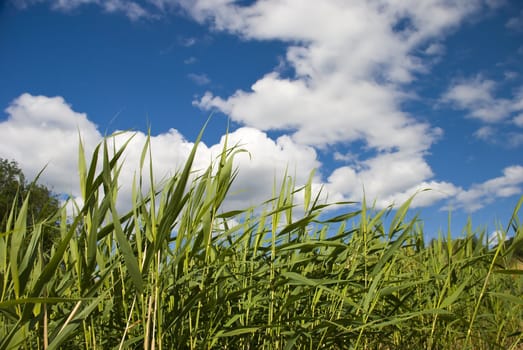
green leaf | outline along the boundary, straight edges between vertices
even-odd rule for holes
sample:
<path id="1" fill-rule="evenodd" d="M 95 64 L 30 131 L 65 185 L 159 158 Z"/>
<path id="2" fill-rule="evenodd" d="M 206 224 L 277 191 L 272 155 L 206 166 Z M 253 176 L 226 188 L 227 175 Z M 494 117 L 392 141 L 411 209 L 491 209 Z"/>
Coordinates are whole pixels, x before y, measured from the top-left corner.
<path id="1" fill-rule="evenodd" d="M 22 247 L 22 243 L 26 234 L 27 211 L 28 209 L 29 195 L 27 195 L 24 201 L 16 220 L 12 235 L 11 236 L 11 243 L 9 252 L 10 256 L 11 275 L 14 286 L 14 290 L 16 298 L 20 297 L 19 267 L 18 258 L 19 252 Z"/>
<path id="2" fill-rule="evenodd" d="M 505 293 L 497 292 L 489 292 L 489 294 L 496 297 L 504 300 L 510 303 L 518 305 L 523 305 L 523 299 L 521 296 L 517 296 Z"/>
<path id="3" fill-rule="evenodd" d="M 444 309 L 446 308 L 455 302 L 459 297 L 465 288 L 469 283 L 470 279 L 470 277 L 469 277 L 456 288 L 453 293 L 445 298 L 442 302 L 440 306 L 440 308 Z"/>
<path id="4" fill-rule="evenodd" d="M 117 213 L 114 202 L 111 200 L 111 211 L 113 220 L 114 228 L 115 235 L 117 240 L 127 268 L 135 287 L 139 293 L 143 293 L 143 282 L 137 259 L 133 253 L 132 248 L 124 233 L 120 223 L 120 219 Z"/>
<path id="5" fill-rule="evenodd" d="M 259 330 L 261 328 L 259 327 L 247 327 L 243 328 L 239 328 L 228 331 L 223 332 L 216 335 L 218 337 L 230 337 L 249 333 L 253 333 Z"/>
<path id="6" fill-rule="evenodd" d="M 316 170 L 317 169 L 314 169 L 310 172 L 308 180 L 305 186 L 304 193 L 304 211 L 307 212 L 309 208 L 311 198 L 312 190 L 312 183 Z"/>

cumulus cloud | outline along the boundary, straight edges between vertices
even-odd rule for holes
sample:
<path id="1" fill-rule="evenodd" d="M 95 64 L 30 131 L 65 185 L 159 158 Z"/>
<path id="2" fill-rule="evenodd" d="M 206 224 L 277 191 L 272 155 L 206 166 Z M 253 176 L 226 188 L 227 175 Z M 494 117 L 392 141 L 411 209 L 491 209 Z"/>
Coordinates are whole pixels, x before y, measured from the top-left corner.
<path id="1" fill-rule="evenodd" d="M 48 166 L 42 179 L 58 192 L 77 194 L 77 178 L 76 174 L 78 154 L 78 138 L 80 132 L 88 150 L 92 150 L 95 144 L 102 138 L 95 124 L 88 120 L 86 114 L 74 112 L 62 97 L 33 96 L 29 94 L 23 94 L 12 102 L 9 107 L 5 110 L 8 116 L 7 120 L 0 123 L 0 155 L 5 158 L 12 158 L 19 162 L 28 178 L 34 178 L 47 164 Z"/>
<path id="2" fill-rule="evenodd" d="M 411 196 L 418 193 L 412 207 L 428 206 L 439 200 L 452 197 L 458 192 L 458 188 L 448 182 L 424 181 L 433 175 L 429 166 L 419 156 L 409 155 L 399 152 L 394 153 L 386 153 L 362 162 L 360 171 L 348 166 L 338 168 L 329 176 L 327 188 L 335 193 L 341 193 L 347 199 L 360 201 L 364 194 L 368 201 L 376 202 L 376 206 L 380 208 L 386 207 L 392 204 L 401 204 Z M 429 188 L 431 192 L 420 192 Z"/>
<path id="3" fill-rule="evenodd" d="M 95 124 L 88 119 L 86 114 L 75 112 L 69 104 L 61 97 L 34 96 L 26 93 L 14 100 L 6 109 L 7 120 L 0 122 L 0 157 L 17 160 L 26 175 L 30 180 L 48 164 L 40 180 L 58 193 L 70 194 L 75 197 L 80 197 L 77 168 L 79 136 L 85 146 L 87 157 L 102 139 L 102 135 Z M 230 200 L 226 205 L 230 208 L 240 208 L 261 203 L 271 195 L 274 183 L 279 184 L 285 171 L 295 178 L 297 185 L 304 184 L 308 180 L 309 171 L 321 166 L 314 148 L 294 143 L 287 135 L 272 141 L 265 133 L 255 129 L 245 127 L 232 132 L 228 136 L 228 144 L 241 146 L 249 153 L 239 153 L 234 164 L 241 169 L 231 191 Z M 186 160 L 194 144 L 186 140 L 176 129 L 171 129 L 167 132 L 151 136 L 150 142 L 153 158 L 154 183 L 160 183 L 181 168 Z M 130 139 L 124 154 L 124 163 L 119 178 L 121 189 L 119 202 L 123 207 L 130 202 L 133 179 L 139 175 L 140 158 L 147 135 L 141 132 L 119 132 L 117 136 L 109 138 L 108 142 L 118 148 Z M 205 170 L 220 153 L 225 142 L 225 135 L 219 143 L 208 146 L 201 142 L 194 165 L 194 170 Z"/>
<path id="4" fill-rule="evenodd" d="M 442 101 L 449 104 L 455 109 L 467 111 L 467 116 L 471 118 L 477 119 L 486 124 L 481 126 L 474 132 L 474 136 L 478 139 L 489 143 L 511 148 L 519 147 L 523 142 L 523 134 L 515 130 L 513 126 L 523 127 L 523 88 L 518 88 L 511 98 L 502 98 L 496 97 L 495 93 L 500 84 L 492 80 L 485 79 L 480 74 L 473 78 L 459 81 L 452 84 L 442 97 Z"/>
<path id="5" fill-rule="evenodd" d="M 469 117 L 474 118 L 487 123 L 496 123 L 507 119 L 515 112 L 519 112 L 523 110 L 523 94 L 520 90 L 512 99 L 498 98 L 494 96 L 497 85 L 496 81 L 486 79 L 480 75 L 470 79 L 459 81 L 451 85 L 447 91 L 442 96 L 443 101 L 452 105 L 457 109 L 469 111 Z"/>
<path id="6" fill-rule="evenodd" d="M 321 164 L 317 157 L 316 151 L 311 147 L 295 143 L 291 138 L 285 135 L 274 140 L 268 137 L 266 133 L 254 128 L 242 127 L 228 135 L 228 144 L 237 145 L 248 152 L 239 153 L 235 160 L 239 170 L 239 175 L 231 189 L 231 196 L 226 204 L 228 208 L 239 208 L 248 206 L 257 205 L 271 197 L 275 185 L 278 190 L 285 173 L 292 177 L 298 186 L 304 185 L 307 181 L 310 173 L 313 169 L 320 168 Z M 211 147 L 214 154 L 218 154 L 224 142 L 224 136 L 220 143 Z M 313 179 L 316 184 L 321 181 L 318 175 Z"/>
<path id="7" fill-rule="evenodd" d="M 297 74 L 292 78 L 284 78 L 276 71 L 268 73 L 252 85 L 251 91 L 240 90 L 225 99 L 208 92 L 194 104 L 204 109 L 216 108 L 228 114 L 232 119 L 263 130 L 289 130 L 297 142 L 320 147 L 341 142 L 363 141 L 371 148 L 382 150 L 397 149 L 422 152 L 430 146 L 441 132 L 401 111 L 400 104 L 406 97 L 399 85 L 414 80 L 414 75 L 425 70 L 419 58 L 411 53 L 414 48 L 455 25 L 466 14 L 473 10 L 475 6 L 463 5 L 443 6 L 435 2 L 413 2 L 385 3 L 324 1 L 320 2 L 272 1 L 257 2 L 249 6 L 238 6 L 231 2 L 180 1 L 186 10 L 201 22 L 210 21 L 215 29 L 229 31 L 251 39 L 272 39 L 290 42 L 285 61 Z"/>
<path id="8" fill-rule="evenodd" d="M 194 103 L 200 107 L 206 109 L 218 108 L 235 120 L 262 130 L 295 130 L 292 135 L 295 141 L 305 144 L 320 146 L 342 142 L 365 141 L 369 147 L 381 150 L 399 148 L 403 150 L 412 150 L 421 151 L 427 149 L 441 131 L 432 129 L 426 124 L 417 122 L 397 109 L 399 94 L 388 88 L 372 82 L 363 81 L 353 82 L 339 90 L 332 88 L 328 82 L 327 86 L 311 87 L 303 80 L 282 79 L 275 73 L 271 73 L 255 83 L 252 87 L 252 92 L 238 91 L 226 100 L 208 93 L 200 100 Z"/>
<path id="9" fill-rule="evenodd" d="M 520 193 L 523 180 L 523 166 L 515 166 L 504 169 L 502 176 L 464 190 L 448 182 L 431 180 L 432 171 L 419 153 L 407 154 L 403 152 L 382 153 L 374 157 L 358 162 L 357 166 L 343 166 L 336 169 L 324 179 L 322 165 L 314 148 L 294 141 L 288 134 L 272 139 L 264 132 L 252 127 L 242 127 L 230 133 L 227 137 L 229 146 L 235 145 L 247 151 L 236 156 L 235 165 L 239 170 L 238 176 L 232 187 L 223 209 L 244 208 L 259 204 L 270 197 L 274 188 L 278 189 L 285 173 L 294 179 L 297 187 L 305 184 L 312 169 L 318 169 L 312 181 L 314 191 L 322 190 L 324 200 L 334 201 L 349 200 L 361 200 L 364 194 L 369 202 L 376 200 L 376 207 L 381 208 L 394 204 L 400 204 L 417 192 L 412 207 L 424 207 L 446 199 L 455 202 L 456 206 L 471 211 L 477 210 L 495 199 Z M 7 119 L 0 123 L 0 157 L 17 160 L 29 180 L 48 165 L 40 180 L 57 192 L 80 197 L 77 169 L 79 135 L 88 155 L 103 138 L 95 124 L 88 119 L 86 114 L 77 112 L 61 97 L 34 96 L 26 93 L 15 99 L 6 109 Z M 194 144 L 186 139 L 175 128 L 163 133 L 151 136 L 150 142 L 153 158 L 154 183 L 160 183 L 180 170 Z M 139 174 L 140 157 L 147 137 L 143 132 L 121 132 L 107 141 L 117 148 L 130 139 L 123 157 L 124 163 L 119 178 L 119 208 L 127 209 L 125 203 L 130 203 L 132 183 Z M 224 135 L 219 142 L 212 145 L 200 144 L 194 164 L 194 170 L 204 170 L 219 155 L 226 140 Z"/>
<path id="10" fill-rule="evenodd" d="M 229 32 L 251 40 L 278 40 L 288 43 L 284 64 L 293 70 L 293 76 L 283 76 L 277 69 L 262 76 L 247 90 L 238 90 L 232 96 L 220 97 L 209 91 L 193 103 L 203 109 L 218 109 L 236 121 L 261 130 L 283 130 L 297 143 L 323 149 L 335 144 L 342 145 L 363 144 L 372 156 L 356 164 L 340 166 L 327 176 L 326 186 L 330 192 L 347 199 L 361 199 L 364 188 L 368 198 L 378 199 L 381 207 L 408 197 L 425 186 L 432 186 L 436 191 L 420 195 L 418 205 L 428 205 L 440 199 L 452 197 L 459 190 L 451 184 L 434 180 L 434 175 L 425 157 L 432 144 L 441 136 L 442 131 L 403 111 L 400 104 L 411 96 L 404 86 L 416 79 L 417 75 L 426 73 L 430 64 L 423 62 L 424 57 L 444 54 L 445 49 L 440 39 L 463 21 L 465 17 L 491 4 L 478 1 L 465 2 L 415 1 L 340 2 L 336 1 L 309 2 L 303 1 L 261 1 L 239 6 L 235 1 L 183 1 L 179 3 L 200 23 L 209 23 L 216 30 Z M 343 162 L 353 158 L 338 152 L 334 159 Z"/>
<path id="11" fill-rule="evenodd" d="M 249 202 L 249 196 L 266 198 L 272 190 L 274 176 L 280 175 L 284 163 L 292 175 L 305 176 L 312 167 L 321 167 L 315 150 L 341 145 L 349 150 L 352 145 L 362 145 L 369 157 L 356 162 L 340 153 L 335 157 L 339 164 L 329 175 L 320 171 L 315 180 L 315 187 L 324 186 L 332 199 L 360 199 L 364 188 L 367 198 L 379 199 L 379 207 L 396 203 L 427 187 L 435 190 L 419 194 L 415 203 L 419 206 L 429 205 L 439 200 L 453 198 L 464 191 L 450 183 L 437 180 L 426 158 L 431 146 L 441 137 L 443 131 L 428 124 L 422 116 L 411 115 L 402 110 L 402 104 L 414 95 L 407 87 L 420 75 L 427 73 L 435 57 L 446 52 L 441 40 L 469 17 L 483 9 L 497 6 L 497 0 L 445 1 L 436 0 L 320 1 L 268 0 L 245 3 L 231 0 L 149 0 L 146 12 L 153 7 L 162 13 L 178 6 L 200 23 L 209 24 L 213 30 L 228 32 L 248 40 L 277 40 L 288 44 L 282 63 L 292 74 L 283 75 L 279 66 L 259 77 L 249 90 L 239 90 L 229 96 L 218 96 L 210 90 L 192 103 L 203 109 L 218 109 L 244 126 L 231 134 L 229 139 L 247 139 L 253 159 L 244 154 L 238 156 L 241 172 L 236 184 L 238 204 Z M 474 118 L 496 121 L 508 118 L 518 105 L 515 101 L 494 98 L 494 84 L 483 79 L 475 86 L 456 86 L 458 99 L 448 94 L 446 101 L 461 109 L 467 109 Z M 153 137 L 165 137 L 167 143 L 178 141 L 180 146 L 188 143 L 171 132 Z M 275 140 L 268 137 L 266 132 L 276 130 L 285 135 Z M 97 0 L 72 0 L 78 6 L 85 2 L 106 6 Z M 208 159 L 217 145 L 202 148 Z M 139 4 L 129 0 L 112 0 L 116 4 Z M 122 7 L 115 6 L 115 11 L 123 12 Z M 62 0 L 49 1 L 57 6 Z"/>
<path id="12" fill-rule="evenodd" d="M 472 185 L 470 189 L 461 191 L 458 193 L 455 199 L 455 206 L 458 208 L 463 208 L 470 212 L 478 210 L 482 208 L 487 204 L 492 202 L 496 199 L 502 197 L 509 197 L 515 195 L 521 194 L 523 190 L 522 186 L 523 182 L 523 166 L 511 166 L 503 169 L 503 175 L 486 181 L 479 184 Z"/>

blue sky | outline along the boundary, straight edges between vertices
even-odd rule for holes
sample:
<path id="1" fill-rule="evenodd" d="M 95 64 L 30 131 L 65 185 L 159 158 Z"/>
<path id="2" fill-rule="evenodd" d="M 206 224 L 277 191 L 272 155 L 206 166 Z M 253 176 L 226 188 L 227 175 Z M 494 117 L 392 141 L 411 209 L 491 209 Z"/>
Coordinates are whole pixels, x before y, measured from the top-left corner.
<path id="1" fill-rule="evenodd" d="M 0 108 L 0 157 L 16 159 L 30 178 L 49 163 L 42 180 L 56 191 L 79 196 L 76 180 L 76 160 L 79 128 L 88 149 L 115 130 L 132 130 L 138 132 L 127 153 L 127 167 L 122 176 L 122 202 L 130 196 L 130 187 L 147 126 L 151 127 L 157 177 L 172 173 L 184 161 L 193 140 L 209 115 L 213 115 L 195 166 L 203 167 L 219 151 L 229 119 L 232 141 L 241 142 L 252 156 L 240 155 L 237 160 L 240 173 L 227 206 L 236 207 L 258 203 L 270 196 L 274 178 L 280 178 L 287 167 L 299 185 L 307 180 L 310 170 L 316 167 L 315 188 L 323 187 L 328 200 L 361 200 L 363 187 L 368 201 L 376 200 L 377 208 L 401 202 L 420 189 L 432 188 L 416 197 L 413 207 L 426 222 L 428 236 L 433 236 L 439 227 L 446 229 L 448 208 L 452 208 L 453 225 L 456 235 L 470 215 L 475 226 L 486 225 L 494 232 L 497 220 L 506 223 L 523 189 L 523 3 L 517 0 L 423 1 L 304 1 L 282 0 L 248 1 L 214 0 L 8 0 L 0 6 Z"/>

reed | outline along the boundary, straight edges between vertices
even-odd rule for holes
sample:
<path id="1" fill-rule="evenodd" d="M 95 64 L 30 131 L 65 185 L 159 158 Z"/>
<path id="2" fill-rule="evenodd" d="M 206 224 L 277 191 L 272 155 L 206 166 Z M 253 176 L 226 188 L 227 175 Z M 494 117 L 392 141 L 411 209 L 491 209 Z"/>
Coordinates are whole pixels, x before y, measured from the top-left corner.
<path id="1" fill-rule="evenodd" d="M 425 242 L 421 219 L 407 219 L 410 200 L 397 209 L 376 210 L 362 202 L 358 208 L 328 217 L 332 206 L 321 202 L 318 195 L 311 192 L 311 181 L 298 189 L 287 175 L 271 198 L 257 208 L 245 208 L 224 212 L 221 206 L 237 173 L 233 160 L 239 149 L 225 145 L 221 154 L 206 170 L 194 174 L 192 167 L 201 133 L 184 167 L 161 184 L 154 184 L 149 141 L 144 145 L 139 173 L 133 187 L 131 209 L 125 212 L 118 211 L 118 180 L 126 145 L 114 150 L 106 140 L 96 147 L 90 159 L 86 159 L 82 146 L 79 153 L 79 175 L 83 204 L 69 203 L 75 210 L 73 215 L 64 208 L 54 215 L 27 225 L 27 205 L 30 193 L 19 211 L 15 204 L 7 220 L 7 231 L 0 233 L 0 349 L 351 349 L 442 349 L 458 347 L 472 349 L 523 349 L 523 280 L 515 259 L 523 244 L 523 230 L 519 220 L 520 200 L 508 225 L 502 232 L 515 235 L 511 243 L 489 248 L 485 232 L 474 232 L 469 223 L 460 239 L 442 235 L 430 243 Z M 42 229 L 47 226 L 58 226 L 57 234 L 49 250 L 44 251 Z M 298 217 L 295 208 L 300 195 L 303 209 Z"/>

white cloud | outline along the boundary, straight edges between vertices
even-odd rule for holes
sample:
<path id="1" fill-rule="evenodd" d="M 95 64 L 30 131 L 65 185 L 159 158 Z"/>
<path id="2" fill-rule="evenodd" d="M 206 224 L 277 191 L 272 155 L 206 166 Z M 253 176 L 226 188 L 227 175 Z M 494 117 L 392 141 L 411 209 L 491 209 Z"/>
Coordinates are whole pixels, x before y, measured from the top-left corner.
<path id="1" fill-rule="evenodd" d="M 432 172 L 429 166 L 420 156 L 404 154 L 400 152 L 386 153 L 375 157 L 361 163 L 361 170 L 356 170 L 352 167 L 341 167 L 335 170 L 328 179 L 327 188 L 335 193 L 340 193 L 349 200 L 361 200 L 364 194 L 369 202 L 376 201 L 377 207 L 382 208 L 392 204 L 401 204 L 411 196 L 425 189 L 431 189 L 431 191 L 418 193 L 412 207 L 430 205 L 439 200 L 450 197 L 457 193 L 457 188 L 450 183 L 425 180 L 432 177 Z"/>
<path id="2" fill-rule="evenodd" d="M 512 102 L 513 102 L 513 106 L 512 107 L 513 111 L 523 111 L 523 86 L 521 86 L 516 93 Z"/>
<path id="3" fill-rule="evenodd" d="M 199 60 L 196 57 L 192 56 L 190 57 L 189 57 L 182 62 L 187 65 L 188 65 L 196 63 Z"/>
<path id="4" fill-rule="evenodd" d="M 518 115 L 513 119 L 514 124 L 518 126 L 519 127 L 523 127 L 523 113 L 522 113 Z"/>
<path id="5" fill-rule="evenodd" d="M 498 128 L 496 128 L 490 125 L 486 125 L 479 128 L 474 134 L 475 137 L 483 141 L 487 142 L 491 144 L 499 145 L 510 148 L 515 148 L 520 146 L 523 142 L 523 133 L 514 132 L 513 130 L 508 131 Z"/>
<path id="6" fill-rule="evenodd" d="M 520 93 L 512 99 L 500 98 L 495 98 L 494 93 L 497 85 L 494 81 L 486 79 L 479 75 L 474 78 L 457 82 L 452 85 L 442 97 L 443 101 L 452 105 L 457 109 L 465 110 L 469 111 L 469 116 L 480 120 L 487 123 L 494 123 L 502 121 L 510 117 L 511 113 L 523 110 L 523 94 Z"/>
<path id="7" fill-rule="evenodd" d="M 195 104 L 204 109 L 217 108 L 229 115 L 232 119 L 263 130 L 296 130 L 293 134 L 293 139 L 300 143 L 319 146 L 341 142 L 364 140 L 369 147 L 381 150 L 399 148 L 403 150 L 413 150 L 422 151 L 428 148 L 441 131 L 432 129 L 426 124 L 417 122 L 399 110 L 396 101 L 402 97 L 390 87 L 367 81 L 349 82 L 325 82 L 325 86 L 312 86 L 303 80 L 282 79 L 275 73 L 271 73 L 255 83 L 252 87 L 252 92 L 238 91 L 226 100 L 208 93 Z M 339 80 L 336 76 L 331 80 Z"/>
<path id="8" fill-rule="evenodd" d="M 470 212 L 478 210 L 490 203 L 501 197 L 508 197 L 521 194 L 523 190 L 522 186 L 523 182 L 523 166 L 511 166 L 504 169 L 502 176 L 491 179 L 479 184 L 472 185 L 470 189 L 459 192 L 455 199 L 455 207 L 464 209 Z"/>
<path id="9" fill-rule="evenodd" d="M 474 136 L 481 140 L 488 141 L 492 140 L 496 133 L 496 130 L 491 126 L 484 126 L 480 128 L 474 133 Z"/>
<path id="10" fill-rule="evenodd" d="M 488 237 L 488 245 L 491 249 L 499 245 L 500 242 L 505 242 L 508 238 L 507 233 L 502 230 L 496 230 L 491 233 Z"/>
<path id="11" fill-rule="evenodd" d="M 402 192 L 394 194 L 393 196 L 383 199 L 383 204 L 388 203 L 393 203 L 397 205 L 402 204 L 412 196 L 415 195 L 411 205 L 412 208 L 426 207 L 432 205 L 438 201 L 452 199 L 460 190 L 460 188 L 451 183 L 443 181 L 425 181 L 417 185 Z"/>
<path id="12" fill-rule="evenodd" d="M 275 73 L 267 75 L 254 84 L 252 93 L 240 91 L 228 100 L 218 99 L 212 101 L 212 95 L 207 96 L 204 107 L 214 104 L 218 107 L 231 110 L 239 104 L 240 100 L 249 99 L 256 104 L 259 95 L 259 105 L 263 106 L 268 97 L 266 91 L 276 88 L 278 92 L 286 92 L 282 99 L 276 99 L 271 105 L 283 104 L 282 108 L 288 110 L 285 101 L 294 94 L 303 92 L 317 96 L 320 103 L 316 109 L 329 106 L 333 103 L 342 108 L 334 115 L 328 111 L 320 116 L 331 123 L 329 131 L 336 130 L 338 126 L 350 124 L 354 119 L 367 117 L 363 113 L 366 108 L 356 104 L 356 108 L 352 108 L 360 96 L 349 99 L 363 89 L 368 108 L 380 101 L 384 109 L 378 112 L 393 112 L 398 115 L 397 106 L 389 101 L 401 101 L 396 84 L 413 80 L 413 74 L 424 69 L 418 58 L 410 53 L 413 48 L 457 24 L 462 16 L 473 11 L 474 5 L 460 5 L 444 6 L 435 2 L 389 2 L 385 3 L 324 1 L 320 2 L 278 1 L 259 2 L 247 7 L 234 6 L 231 1 L 181 1 L 182 5 L 199 21 L 210 19 L 216 28 L 230 31 L 252 39 L 272 39 L 288 41 L 292 43 L 287 52 L 287 61 L 296 70 L 297 76 L 295 80 L 283 80 Z M 245 122 L 259 123 L 260 117 L 246 117 L 240 111 L 232 115 Z M 395 28 L 403 21 L 412 25 L 399 32 Z M 397 116 L 400 120 L 397 127 L 401 128 L 409 118 L 405 116 Z M 301 124 L 312 124 L 317 121 L 299 117 Z M 371 112 L 374 119 L 384 119 L 387 117 Z M 282 119 L 267 113 L 259 112 L 266 117 Z M 318 119 L 320 111 L 314 111 L 314 116 Z M 390 84 L 381 84 L 383 78 Z"/>
<path id="13" fill-rule="evenodd" d="M 523 144 L 523 133 L 512 132 L 507 134 L 507 143 L 509 147 L 518 147 Z"/>
<path id="14" fill-rule="evenodd" d="M 317 158 L 316 152 L 312 147 L 296 144 L 289 136 L 282 136 L 273 141 L 262 131 L 252 128 L 245 127 L 236 130 L 227 136 L 229 145 L 238 145 L 249 152 L 237 154 L 235 161 L 239 169 L 239 174 L 231 189 L 231 196 L 226 206 L 228 209 L 256 205 L 272 197 L 274 185 L 278 191 L 285 172 L 295 180 L 297 186 L 305 184 L 312 169 L 320 168 L 321 164 Z M 210 147 L 214 154 L 218 154 L 221 150 L 224 142 L 224 136 L 219 144 Z M 318 183 L 320 179 L 317 175 L 314 182 Z"/>
<path id="15" fill-rule="evenodd" d="M 110 13 L 116 12 L 116 13 L 120 12 L 125 14 L 129 19 L 134 20 L 138 20 L 143 18 L 147 18 L 152 16 L 149 12 L 136 2 L 124 0 L 105 0 L 100 3 L 104 10 Z"/>
<path id="16" fill-rule="evenodd" d="M 486 3 L 488 7 L 495 9 L 506 5 L 507 4 L 507 0 L 486 0 Z"/>
<path id="17" fill-rule="evenodd" d="M 523 11 L 521 11 L 519 15 L 515 17 L 511 17 L 506 23 L 506 27 L 509 29 L 517 31 L 522 31 L 523 29 Z"/>
<path id="18" fill-rule="evenodd" d="M 460 193 L 460 189 L 449 183 L 436 180 L 426 158 L 431 146 L 442 134 L 441 130 L 430 125 L 420 116 L 410 115 L 402 110 L 402 103 L 415 94 L 407 89 L 419 74 L 425 74 L 435 58 L 430 55 L 443 54 L 442 38 L 468 18 L 485 8 L 484 0 L 461 1 L 415 0 L 339 1 L 264 0 L 243 5 L 231 0 L 148 0 L 150 4 L 161 12 L 180 6 L 197 21 L 210 24 L 214 30 L 225 31 L 249 40 L 277 40 L 289 44 L 282 64 L 294 72 L 291 77 L 283 76 L 277 66 L 254 82 L 250 90 L 238 90 L 233 95 L 222 97 L 209 92 L 193 103 L 204 109 L 219 109 L 247 127 L 233 132 L 229 138 L 246 139 L 252 151 L 252 161 L 244 153 L 237 158 L 242 170 L 234 188 L 248 190 L 237 195 L 237 203 L 249 203 L 251 198 L 266 199 L 271 190 L 274 177 L 281 176 L 284 165 L 298 176 L 308 176 L 310 168 L 321 166 L 314 149 L 325 149 L 334 144 L 350 147 L 354 143 L 362 144 L 371 156 L 358 162 L 355 166 L 342 165 L 330 174 L 318 174 L 314 186 L 324 185 L 333 199 L 360 199 L 364 187 L 368 198 L 378 198 L 380 207 L 399 201 L 428 186 L 436 190 L 421 193 L 415 203 L 421 207 Z M 460 108 L 470 109 L 475 102 L 487 100 L 497 102 L 484 108 L 506 119 L 503 100 L 494 98 L 487 83 L 483 90 L 465 92 L 461 100 L 448 100 Z M 181 146 L 187 143 L 171 133 L 154 136 L 164 136 L 166 144 L 159 148 L 162 153 L 171 143 Z M 273 141 L 264 131 L 281 130 L 287 134 Z M 202 148 L 207 160 L 218 145 Z M 491 0 L 486 5 L 492 7 L 498 2 Z M 115 6 L 115 11 L 123 12 L 123 7 Z M 174 162 L 167 157 L 162 163 Z M 338 155 L 339 162 L 348 159 Z M 122 0 L 113 3 L 134 3 Z M 298 183 L 306 180 L 299 177 Z"/>
<path id="19" fill-rule="evenodd" d="M 53 0 L 55 1 L 50 1 L 53 8 L 56 9 L 67 11 L 74 9 L 83 5 L 90 4 L 100 4 L 100 0 Z"/>
<path id="20" fill-rule="evenodd" d="M 0 157 L 16 160 L 30 180 L 48 164 L 41 178 L 41 182 L 51 187 L 55 192 L 70 194 L 76 197 L 80 196 L 77 170 L 78 158 L 78 143 L 80 134 L 85 145 L 87 156 L 103 138 L 95 124 L 88 120 L 86 114 L 76 112 L 60 97 L 33 96 L 26 93 L 15 99 L 6 110 L 8 119 L 0 123 Z M 297 185 L 302 185 L 307 181 L 310 171 L 321 166 L 314 149 L 310 147 L 294 143 L 288 136 L 283 136 L 274 141 L 261 131 L 250 128 L 241 128 L 228 135 L 229 146 L 237 144 L 249 152 L 239 154 L 235 160 L 235 165 L 241 169 L 232 187 L 227 207 L 241 208 L 260 203 L 271 196 L 274 183 L 278 186 L 286 169 L 289 175 L 294 177 Z M 194 144 L 188 141 L 175 129 L 170 129 L 168 132 L 151 136 L 151 147 L 153 159 L 154 182 L 158 183 L 172 175 L 183 166 Z M 110 145 L 114 142 L 117 148 L 130 139 L 123 157 L 124 163 L 119 178 L 119 199 L 120 207 L 125 207 L 124 203 L 130 203 L 133 178 L 138 175 L 141 153 L 147 137 L 143 132 L 123 132 L 108 140 Z M 222 137 L 220 143 L 210 146 L 200 143 L 193 169 L 203 170 L 216 158 L 223 148 L 226 137 Z"/>
<path id="21" fill-rule="evenodd" d="M 211 81 L 207 75 L 206 74 L 202 74 L 190 73 L 186 76 L 188 76 L 188 78 L 196 84 L 201 86 L 206 85 L 208 85 Z"/>
<path id="22" fill-rule="evenodd" d="M 197 39 L 193 37 L 180 37 L 179 39 L 180 45 L 184 46 L 185 47 L 189 47 L 193 46 L 197 43 Z"/>
<path id="23" fill-rule="evenodd" d="M 417 192 L 412 207 L 429 206 L 440 200 L 451 199 L 460 207 L 472 212 L 497 198 L 521 193 L 523 178 L 523 166 L 506 167 L 502 176 L 464 190 L 448 182 L 429 180 L 433 175 L 431 169 L 419 153 L 408 154 L 404 152 L 381 153 L 352 167 L 344 166 L 335 170 L 324 180 L 322 172 L 322 165 L 314 148 L 294 141 L 290 136 L 284 135 L 274 140 L 262 131 L 249 127 L 243 127 L 228 134 L 228 146 L 237 145 L 249 152 L 236 155 L 235 164 L 239 169 L 239 173 L 232 187 L 223 209 L 237 209 L 259 204 L 271 196 L 275 187 L 278 191 L 284 172 L 294 179 L 297 187 L 305 184 L 312 169 L 319 169 L 312 181 L 315 192 L 324 186 L 322 198 L 332 201 L 349 200 L 361 200 L 364 192 L 369 202 L 376 200 L 377 207 L 382 208 L 392 204 L 400 204 Z M 23 94 L 12 102 L 6 110 L 8 119 L 0 123 L 0 157 L 17 160 L 29 180 L 48 164 L 40 180 L 57 192 L 80 197 L 77 169 L 79 132 L 86 147 L 87 157 L 103 136 L 85 114 L 76 112 L 60 97 L 33 96 L 29 94 Z M 154 183 L 161 182 L 181 168 L 193 146 L 174 128 L 167 132 L 150 137 L 153 158 Z M 140 159 L 146 136 L 143 132 L 124 132 L 108 140 L 109 144 L 115 143 L 117 148 L 132 137 L 123 156 L 124 162 L 119 178 L 119 207 L 126 210 L 131 198 L 131 188 L 133 180 L 138 175 Z M 203 170 L 216 158 L 223 148 L 225 136 L 218 143 L 208 146 L 201 142 L 194 165 L 195 170 Z"/>
<path id="24" fill-rule="evenodd" d="M 12 102 L 6 110 L 9 119 L 0 123 L 0 155 L 5 158 L 12 158 L 19 162 L 27 177 L 31 179 L 48 164 L 48 166 L 42 179 L 54 189 L 61 192 L 77 194 L 77 178 L 76 174 L 78 154 L 78 136 L 80 131 L 88 150 L 92 150 L 101 137 L 101 135 L 94 124 L 88 120 L 86 114 L 74 112 L 68 104 L 60 97 L 49 98 L 44 96 L 33 96 L 29 94 L 23 94 Z"/>
<path id="25" fill-rule="evenodd" d="M 473 136 L 480 140 L 493 144 L 500 145 L 511 148 L 518 147 L 523 144 L 523 133 L 514 130 L 513 125 L 523 128 L 523 88 L 519 88 L 511 98 L 498 98 L 493 95 L 498 84 L 494 81 L 485 79 L 478 75 L 474 79 L 465 80 L 452 85 L 442 97 L 442 101 L 449 103 L 456 109 L 460 109 L 467 110 L 469 117 L 478 119 L 487 124 L 480 127 L 474 132 Z"/>
<path id="26" fill-rule="evenodd" d="M 221 97 L 209 92 L 193 103 L 203 109 L 218 109 L 236 121 L 263 130 L 282 130 L 290 134 L 294 142 L 319 148 L 326 148 L 334 144 L 350 145 L 359 142 L 374 155 L 352 166 L 344 165 L 333 171 L 328 178 L 326 185 L 330 192 L 347 199 L 360 199 L 364 187 L 368 198 L 378 198 L 381 206 L 409 196 L 426 185 L 445 190 L 428 192 L 420 195 L 419 205 L 428 205 L 439 199 L 450 197 L 458 191 L 452 184 L 433 180 L 433 173 L 425 158 L 426 153 L 443 132 L 401 110 L 401 103 L 411 96 L 404 86 L 426 72 L 432 62 L 422 62 L 427 56 L 443 54 L 442 37 L 483 6 L 481 1 L 457 2 L 423 1 L 378 1 L 374 2 L 326 1 L 319 2 L 267 0 L 241 6 L 232 1 L 195 1 L 183 0 L 179 3 L 198 21 L 211 24 L 214 29 L 227 31 L 251 40 L 280 40 L 289 44 L 284 63 L 296 73 L 291 77 L 283 77 L 276 68 L 254 82 L 250 90 L 238 90 L 232 96 Z M 339 161 L 350 159 L 339 153 L 334 158 Z"/>
<path id="27" fill-rule="evenodd" d="M 131 20 L 138 20 L 144 18 L 153 18 L 158 16 L 154 15 L 137 2 L 130 0 L 11 0 L 14 5 L 22 9 L 34 4 L 41 3 L 49 3 L 54 10 L 69 12 L 82 6 L 91 4 L 99 6 L 108 13 L 121 13 L 128 17 Z"/>
<path id="28" fill-rule="evenodd" d="M 440 43 L 432 43 L 425 49 L 424 53 L 428 55 L 443 55 L 445 52 L 446 51 L 445 46 Z"/>

